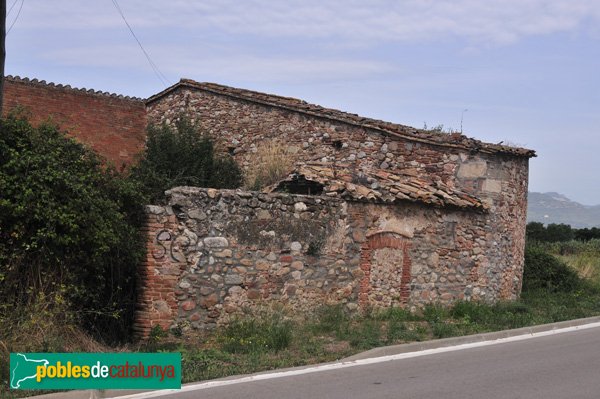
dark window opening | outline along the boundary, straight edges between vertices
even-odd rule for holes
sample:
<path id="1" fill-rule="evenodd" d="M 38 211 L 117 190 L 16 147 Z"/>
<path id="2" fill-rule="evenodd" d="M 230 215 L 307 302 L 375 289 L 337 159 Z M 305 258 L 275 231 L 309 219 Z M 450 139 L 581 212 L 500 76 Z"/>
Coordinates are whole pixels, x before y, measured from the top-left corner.
<path id="1" fill-rule="evenodd" d="M 282 181 L 277 187 L 274 191 L 279 192 L 284 192 L 292 194 L 311 195 L 321 195 L 324 188 L 323 184 L 311 180 L 307 180 L 303 175 L 296 175 L 290 180 Z"/>

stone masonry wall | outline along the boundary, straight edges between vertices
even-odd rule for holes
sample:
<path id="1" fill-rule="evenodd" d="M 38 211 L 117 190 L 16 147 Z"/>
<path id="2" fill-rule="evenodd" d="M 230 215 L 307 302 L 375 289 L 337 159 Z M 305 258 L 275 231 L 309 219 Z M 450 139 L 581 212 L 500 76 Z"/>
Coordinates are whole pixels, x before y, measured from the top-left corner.
<path id="1" fill-rule="evenodd" d="M 5 114 L 19 107 L 24 110 L 34 125 L 51 120 L 70 135 L 87 145 L 119 168 L 130 164 L 143 147 L 145 140 L 146 114 L 144 102 L 138 99 L 81 89 L 74 89 L 67 86 L 49 84 L 35 80 L 6 77 L 4 85 L 4 105 L 3 110 Z"/>
<path id="2" fill-rule="evenodd" d="M 183 87 L 147 104 L 149 121 L 170 123 L 182 114 L 187 115 L 221 143 L 221 148 L 232 153 L 243 167 L 251 165 L 258 147 L 269 141 L 279 142 L 286 146 L 290 155 L 300 162 L 315 161 L 350 162 L 357 172 L 375 167 L 406 175 L 412 175 L 430 181 L 441 180 L 448 185 L 465 191 L 485 201 L 490 207 L 485 234 L 471 236 L 472 241 L 483 241 L 494 254 L 491 266 L 501 281 L 497 291 L 486 296 L 489 300 L 514 299 L 520 294 L 524 254 L 528 171 L 528 158 L 499 153 L 487 153 L 476 148 L 468 149 L 418 142 L 388 135 L 376 130 L 322 117 L 318 117 L 198 89 Z"/>
<path id="3" fill-rule="evenodd" d="M 503 254 L 486 241 L 488 215 L 475 212 L 433 208 L 412 203 L 389 205 L 349 202 L 323 196 L 306 196 L 181 187 L 168 191 L 168 206 L 148 206 L 148 259 L 142 266 L 142 295 L 136 321 L 136 333 L 144 338 L 156 324 L 163 328 L 212 329 L 244 311 L 277 305 L 282 306 L 299 315 L 310 313 L 324 304 L 342 303 L 351 311 L 390 306 L 419 307 L 434 300 L 445 304 L 460 299 L 494 299 L 503 279 L 492 265 Z"/>

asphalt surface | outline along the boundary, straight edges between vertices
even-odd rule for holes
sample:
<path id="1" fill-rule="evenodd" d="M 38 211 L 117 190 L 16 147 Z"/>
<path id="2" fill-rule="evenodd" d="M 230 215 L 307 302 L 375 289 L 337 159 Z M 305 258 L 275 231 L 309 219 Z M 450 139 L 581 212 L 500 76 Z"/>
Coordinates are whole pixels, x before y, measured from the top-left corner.
<path id="1" fill-rule="evenodd" d="M 168 395 L 160 397 L 175 399 L 207 398 L 284 399 L 329 398 L 333 399 L 362 398 L 461 398 L 493 399 L 498 398 L 541 398 L 545 399 L 600 398 L 600 327 L 513 342 L 372 364 L 294 376 L 242 383 Z"/>

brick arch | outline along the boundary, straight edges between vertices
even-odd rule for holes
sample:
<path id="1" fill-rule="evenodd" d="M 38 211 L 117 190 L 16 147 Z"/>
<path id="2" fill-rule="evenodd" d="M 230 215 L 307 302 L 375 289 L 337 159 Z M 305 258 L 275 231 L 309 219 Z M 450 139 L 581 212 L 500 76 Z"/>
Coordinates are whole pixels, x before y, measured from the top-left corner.
<path id="1" fill-rule="evenodd" d="M 371 273 L 374 251 L 378 249 L 390 248 L 402 250 L 402 260 L 400 290 L 400 300 L 402 305 L 407 304 L 410 294 L 411 266 L 411 260 L 409 255 L 409 251 L 411 244 L 409 240 L 395 233 L 387 232 L 380 232 L 369 236 L 362 246 L 361 251 L 360 267 L 364 273 L 360 283 L 359 300 L 360 306 L 364 308 L 370 304 L 369 299 L 369 294 L 372 288 L 371 283 Z"/>

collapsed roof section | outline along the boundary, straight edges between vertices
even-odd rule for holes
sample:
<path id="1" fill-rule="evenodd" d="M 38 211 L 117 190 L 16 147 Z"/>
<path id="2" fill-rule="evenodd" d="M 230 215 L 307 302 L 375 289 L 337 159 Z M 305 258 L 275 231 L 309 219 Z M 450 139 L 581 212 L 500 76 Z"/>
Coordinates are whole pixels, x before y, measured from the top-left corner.
<path id="1" fill-rule="evenodd" d="M 282 191 L 297 194 L 324 195 L 357 201 L 383 203 L 394 203 L 402 201 L 421 203 L 438 207 L 450 207 L 468 210 L 487 211 L 489 207 L 478 198 L 459 190 L 452 188 L 440 181 L 429 182 L 408 174 L 403 176 L 402 172 L 393 173 L 380 169 L 357 171 L 348 163 L 319 163 L 315 162 L 300 165 L 286 178 L 274 185 L 268 187 L 263 191 L 270 192 Z"/>

